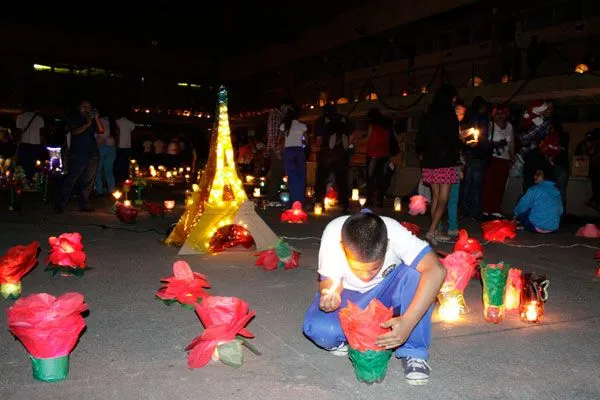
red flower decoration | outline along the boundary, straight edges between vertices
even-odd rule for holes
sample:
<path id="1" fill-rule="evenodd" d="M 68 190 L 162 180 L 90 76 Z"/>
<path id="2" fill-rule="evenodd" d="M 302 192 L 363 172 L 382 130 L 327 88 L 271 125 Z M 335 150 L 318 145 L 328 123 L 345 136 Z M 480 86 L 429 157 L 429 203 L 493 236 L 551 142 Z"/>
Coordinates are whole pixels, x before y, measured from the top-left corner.
<path id="1" fill-rule="evenodd" d="M 300 252 L 293 247 L 286 243 L 283 239 L 279 239 L 275 247 L 257 252 L 255 254 L 258 258 L 255 265 L 261 266 L 266 270 L 274 270 L 278 268 L 291 269 L 298 267 L 299 263 Z"/>
<path id="2" fill-rule="evenodd" d="M 173 264 L 173 275 L 169 277 L 160 279 L 164 283 L 156 293 L 157 297 L 164 301 L 171 302 L 178 302 L 182 304 L 192 304 L 196 303 L 200 300 L 205 298 L 210 295 L 203 288 L 210 288 L 210 283 L 206 280 L 205 275 L 192 271 L 187 262 L 183 261 L 178 261 Z"/>
<path id="3" fill-rule="evenodd" d="M 26 246 L 21 246 L 21 245 L 10 248 L 4 256 L 0 257 L 0 284 L 19 283 L 24 275 L 28 273 L 37 263 L 37 254 L 39 247 L 39 243 L 35 241 Z"/>
<path id="4" fill-rule="evenodd" d="M 383 349 L 375 344 L 375 340 L 381 335 L 387 333 L 390 329 L 382 328 L 380 324 L 387 321 L 393 317 L 393 307 L 387 308 L 377 299 L 373 299 L 366 308 L 362 310 L 352 302 L 348 301 L 347 306 L 339 311 L 339 317 L 342 328 L 350 346 L 354 349 L 363 352 L 369 350 L 382 351 Z"/>
<path id="5" fill-rule="evenodd" d="M 186 348 L 188 355 L 188 368 L 199 368 L 205 366 L 210 360 L 218 345 L 235 340 L 237 335 L 249 338 L 254 338 L 253 334 L 244 328 L 255 315 L 254 311 L 249 312 L 249 307 L 247 303 L 239 298 L 231 297 L 226 297 L 210 296 L 199 304 L 195 304 L 196 312 L 205 328 L 204 332 L 193 340 Z"/>
<path id="6" fill-rule="evenodd" d="M 421 195 L 415 195 L 410 198 L 409 209 L 409 214 L 413 216 L 425 214 L 427 210 L 427 205 L 428 201 L 426 197 Z"/>
<path id="7" fill-rule="evenodd" d="M 303 211 L 301 202 L 297 201 L 293 203 L 293 204 L 291 209 L 284 211 L 281 215 L 281 222 L 298 223 L 303 223 L 307 222 L 308 218 L 306 212 Z"/>
<path id="8" fill-rule="evenodd" d="M 454 247 L 454 251 L 463 251 L 470 254 L 477 259 L 483 258 L 483 249 L 481 245 L 478 240 L 469 237 L 466 230 L 463 229 L 459 231 L 459 235 Z"/>
<path id="9" fill-rule="evenodd" d="M 23 344 L 29 353 L 36 358 L 52 358 L 59 357 L 69 354 L 75 346 L 80 334 L 86 325 L 81 313 L 87 310 L 83 295 L 76 293 L 67 293 L 57 298 L 46 293 L 41 293 L 18 299 L 7 311 L 9 329 Z"/>
<path id="10" fill-rule="evenodd" d="M 163 218 L 165 214 L 165 210 L 163 205 L 158 203 L 148 202 L 150 201 L 144 201 L 144 205 L 146 209 L 147 209 L 151 216 L 155 217 L 156 216 L 163 216 Z"/>
<path id="11" fill-rule="evenodd" d="M 417 225 L 409 222 L 404 221 L 402 222 L 399 223 L 414 235 L 417 236 L 420 234 L 420 227 Z"/>
<path id="12" fill-rule="evenodd" d="M 475 268 L 477 261 L 475 257 L 470 254 L 463 251 L 456 251 L 440 260 L 447 271 L 446 277 L 443 286 L 447 286 L 449 290 L 454 289 L 464 291 L 470 280 Z"/>
<path id="13" fill-rule="evenodd" d="M 327 188 L 325 197 L 333 201 L 337 201 L 338 196 L 336 190 L 332 187 L 331 186 Z"/>
<path id="14" fill-rule="evenodd" d="M 134 223 L 139 213 L 139 211 L 136 207 L 132 206 L 126 206 L 122 202 L 117 202 L 115 206 L 116 206 L 116 213 L 119 220 L 125 223 Z"/>
<path id="15" fill-rule="evenodd" d="M 64 233 L 57 237 L 49 237 L 49 244 L 51 248 L 47 262 L 52 265 L 64 267 L 77 268 L 85 268 L 86 264 L 86 255 L 83 251 L 82 237 L 80 233 Z"/>
<path id="16" fill-rule="evenodd" d="M 496 220 L 488 222 L 481 224 L 484 239 L 493 242 L 503 242 L 508 239 L 514 239 L 516 236 L 516 223 L 511 221 L 505 220 Z"/>

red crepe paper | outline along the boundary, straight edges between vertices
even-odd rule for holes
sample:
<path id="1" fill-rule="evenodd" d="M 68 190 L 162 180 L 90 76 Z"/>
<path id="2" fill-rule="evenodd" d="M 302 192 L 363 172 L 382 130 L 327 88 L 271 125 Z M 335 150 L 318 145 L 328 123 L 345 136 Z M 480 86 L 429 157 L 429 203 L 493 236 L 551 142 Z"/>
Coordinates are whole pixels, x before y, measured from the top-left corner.
<path id="1" fill-rule="evenodd" d="M 87 310 L 83 295 L 76 293 L 67 293 L 59 297 L 55 297 L 46 293 L 41 293 L 18 299 L 7 311 L 9 329 L 23 344 L 29 353 L 36 358 L 50 358 L 61 357 L 69 354 L 75 346 L 80 335 L 86 324 L 81 313 Z"/>
<path id="2" fill-rule="evenodd" d="M 377 299 L 373 299 L 366 308 L 362 310 L 352 302 L 348 301 L 347 306 L 339 311 L 339 317 L 342 328 L 350 346 L 354 349 L 362 352 L 369 350 L 382 351 L 383 349 L 375 344 L 375 340 L 381 335 L 389 332 L 389 328 L 382 328 L 380 324 L 387 321 L 393 317 L 393 307 L 387 308 Z"/>
<path id="3" fill-rule="evenodd" d="M 301 202 L 295 201 L 293 204 L 291 209 L 284 211 L 281 215 L 281 222 L 298 223 L 303 223 L 307 222 L 308 218 L 306 212 L 303 211 Z"/>
<path id="4" fill-rule="evenodd" d="M 336 190 L 332 187 L 331 186 L 327 188 L 325 197 L 333 201 L 337 201 L 338 196 Z"/>
<path id="5" fill-rule="evenodd" d="M 165 209 L 163 205 L 158 203 L 148 202 L 150 201 L 144 201 L 144 206 L 148 211 L 150 215 L 154 217 L 157 216 L 163 216 L 164 218 L 165 213 Z"/>
<path id="6" fill-rule="evenodd" d="M 456 251 L 440 260 L 447 271 L 446 277 L 443 286 L 447 288 L 447 290 L 458 289 L 456 290 L 464 291 L 468 284 L 475 269 L 477 261 L 475 257 L 470 254 L 463 251 Z"/>
<path id="7" fill-rule="evenodd" d="M 234 247 L 240 245 L 247 249 L 254 245 L 254 240 L 247 229 L 239 225 L 227 225 L 218 229 L 215 234 L 211 238 L 209 244 L 209 251 L 212 253 L 216 253 L 221 252 L 228 248 Z"/>
<path id="8" fill-rule="evenodd" d="M 420 214 L 422 215 L 426 213 L 427 207 L 427 198 L 421 195 L 415 195 L 410 198 L 409 209 L 409 214 L 413 216 L 419 215 Z"/>
<path id="9" fill-rule="evenodd" d="M 117 216 L 122 222 L 127 223 L 134 223 L 138 215 L 139 211 L 136 207 L 132 206 L 125 206 L 125 204 L 117 201 L 116 206 L 116 212 Z"/>
<path id="10" fill-rule="evenodd" d="M 25 247 L 21 245 L 10 248 L 0 259 L 0 284 L 15 284 L 20 282 L 23 276 L 27 274 L 37 263 L 37 254 L 39 247 L 39 243 L 35 241 Z"/>
<path id="11" fill-rule="evenodd" d="M 192 304 L 196 303 L 200 300 L 205 298 L 210 295 L 203 288 L 210 288 L 210 284 L 204 275 L 196 272 L 192 271 L 188 263 L 184 261 L 178 261 L 173 264 L 173 275 L 169 277 L 160 279 L 164 283 L 156 293 L 157 297 L 163 300 L 170 301 L 176 301 L 182 304 Z"/>
<path id="12" fill-rule="evenodd" d="M 296 249 L 288 244 L 283 239 L 279 239 L 275 247 L 257 252 L 255 254 L 258 258 L 255 265 L 261 266 L 266 270 L 274 270 L 278 268 L 291 269 L 298 267 L 299 263 L 300 252 Z"/>
<path id="13" fill-rule="evenodd" d="M 600 231 L 596 225 L 594 224 L 586 224 L 577 231 L 576 236 L 580 237 L 593 238 L 599 238 L 600 236 Z"/>
<path id="14" fill-rule="evenodd" d="M 204 332 L 193 340 L 186 348 L 188 355 L 188 368 L 200 368 L 205 366 L 210 360 L 216 348 L 220 344 L 235 340 L 237 335 L 247 338 L 253 338 L 255 335 L 244 328 L 255 315 L 255 311 L 250 312 L 248 304 L 244 301 L 235 297 L 229 297 L 209 296 L 200 303 L 195 305 L 196 312 L 205 328 Z"/>
<path id="15" fill-rule="evenodd" d="M 454 251 L 463 251 L 472 255 L 477 259 L 483 258 L 483 249 L 481 245 L 478 240 L 469 237 L 467 231 L 463 229 L 459 230 L 459 235 L 454 247 Z"/>
<path id="16" fill-rule="evenodd" d="M 515 310 L 519 309 L 521 293 L 523 287 L 523 283 L 522 270 L 515 268 L 510 268 L 509 271 L 505 291 L 505 299 L 504 304 L 507 311 Z"/>
<path id="17" fill-rule="evenodd" d="M 496 220 L 488 222 L 481 224 L 484 239 L 493 242 L 503 242 L 509 239 L 514 239 L 516 236 L 516 223 L 511 221 L 505 220 Z"/>
<path id="18" fill-rule="evenodd" d="M 76 233 L 64 233 L 57 237 L 49 237 L 49 244 L 51 248 L 47 262 L 51 265 L 74 268 L 85 268 L 86 264 L 86 255 L 83 250 L 82 237 L 80 233 L 74 232 Z"/>
<path id="19" fill-rule="evenodd" d="M 409 222 L 404 221 L 402 222 L 399 223 L 414 235 L 417 236 L 420 234 L 420 227 L 417 225 Z"/>

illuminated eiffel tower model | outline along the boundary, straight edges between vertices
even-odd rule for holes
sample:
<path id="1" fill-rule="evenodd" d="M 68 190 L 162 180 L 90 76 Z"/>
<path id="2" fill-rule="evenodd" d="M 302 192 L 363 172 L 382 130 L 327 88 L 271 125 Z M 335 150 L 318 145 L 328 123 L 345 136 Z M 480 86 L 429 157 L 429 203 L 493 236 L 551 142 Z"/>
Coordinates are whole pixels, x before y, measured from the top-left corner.
<path id="1" fill-rule="evenodd" d="M 241 180 L 236 168 L 230 134 L 228 111 L 228 95 L 226 89 L 221 85 L 218 94 L 216 119 L 206 168 L 198 185 L 194 185 L 194 191 L 186 205 L 186 210 L 177 225 L 166 240 L 167 244 L 182 245 L 179 255 L 209 253 L 210 240 L 220 227 L 231 225 L 239 225 L 248 230 L 258 249 L 270 247 L 276 244 L 278 237 L 255 211 L 254 205 L 247 197 Z"/>

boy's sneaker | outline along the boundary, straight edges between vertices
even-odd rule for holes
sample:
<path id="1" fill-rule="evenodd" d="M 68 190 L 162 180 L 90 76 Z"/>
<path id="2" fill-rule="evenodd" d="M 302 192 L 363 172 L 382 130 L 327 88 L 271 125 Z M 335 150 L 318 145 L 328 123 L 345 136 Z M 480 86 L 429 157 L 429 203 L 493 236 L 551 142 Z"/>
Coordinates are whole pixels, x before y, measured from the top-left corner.
<path id="1" fill-rule="evenodd" d="M 330 353 L 335 356 L 347 356 L 348 352 L 348 347 L 346 343 L 342 343 L 341 345 L 335 348 L 329 350 Z"/>
<path id="2" fill-rule="evenodd" d="M 431 369 L 429 365 L 426 360 L 421 359 L 412 357 L 401 358 L 402 365 L 404 369 L 404 372 L 407 383 L 411 385 L 423 385 L 427 384 L 430 375 Z"/>

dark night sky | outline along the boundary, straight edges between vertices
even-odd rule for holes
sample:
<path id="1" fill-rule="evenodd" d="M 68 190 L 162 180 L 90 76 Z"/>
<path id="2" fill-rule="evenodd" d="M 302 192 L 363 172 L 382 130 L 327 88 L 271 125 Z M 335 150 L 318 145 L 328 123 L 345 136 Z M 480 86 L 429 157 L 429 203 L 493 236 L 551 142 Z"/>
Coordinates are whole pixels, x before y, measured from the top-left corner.
<path id="1" fill-rule="evenodd" d="M 125 0 L 113 6 L 108 2 L 79 3 L 82 8 L 72 7 L 68 8 L 58 2 L 39 1 L 27 2 L 27 9 L 7 11 L 0 17 L 0 21 L 32 24 L 66 32 L 84 32 L 92 37 L 114 38 L 139 46 L 152 46 L 152 41 L 157 41 L 159 47 L 172 49 L 209 51 L 216 56 L 222 55 L 225 49 L 229 52 L 267 44 L 292 42 L 300 32 L 357 6 L 368 3 L 368 0 L 304 0 L 300 3 L 283 0 L 225 1 L 197 1 L 198 14 L 182 1 L 129 1 Z M 69 9 L 79 16 L 74 18 L 66 14 Z"/>

